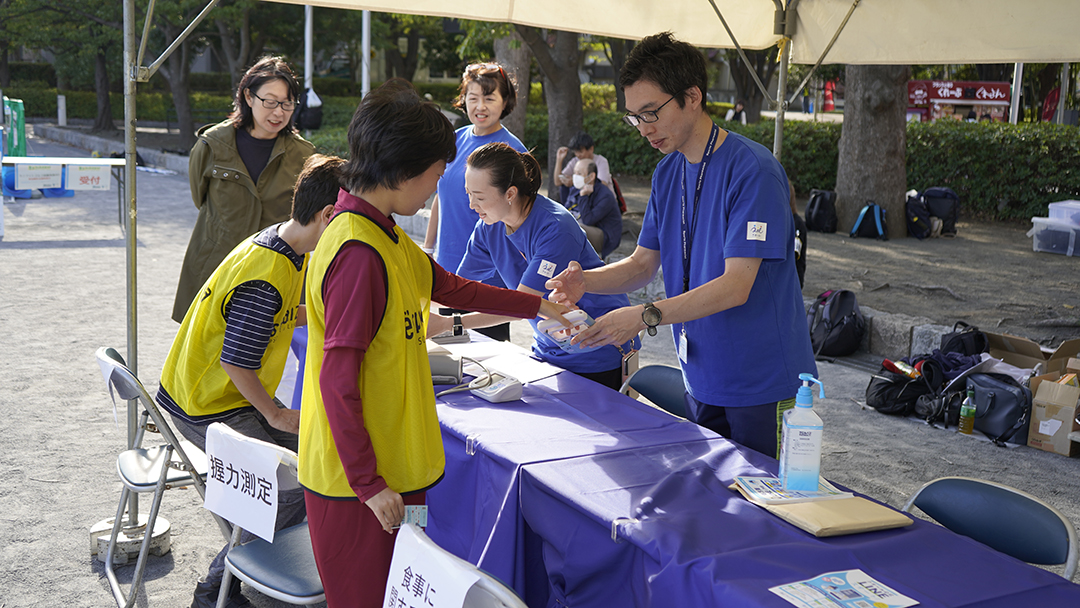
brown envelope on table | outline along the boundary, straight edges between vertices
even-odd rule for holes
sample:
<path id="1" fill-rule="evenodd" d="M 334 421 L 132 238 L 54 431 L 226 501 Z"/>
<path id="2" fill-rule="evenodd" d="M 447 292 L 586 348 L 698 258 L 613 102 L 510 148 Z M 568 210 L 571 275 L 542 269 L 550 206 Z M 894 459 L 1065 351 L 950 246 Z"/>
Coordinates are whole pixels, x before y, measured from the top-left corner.
<path id="1" fill-rule="evenodd" d="M 764 505 L 750 500 L 784 520 L 818 537 L 827 537 L 895 528 L 910 525 L 913 521 L 910 517 L 889 507 L 881 505 L 861 497 L 854 496 L 849 498 L 833 499 L 797 503 Z M 733 485 L 732 489 L 740 490 L 741 494 L 749 500 L 737 485 Z"/>

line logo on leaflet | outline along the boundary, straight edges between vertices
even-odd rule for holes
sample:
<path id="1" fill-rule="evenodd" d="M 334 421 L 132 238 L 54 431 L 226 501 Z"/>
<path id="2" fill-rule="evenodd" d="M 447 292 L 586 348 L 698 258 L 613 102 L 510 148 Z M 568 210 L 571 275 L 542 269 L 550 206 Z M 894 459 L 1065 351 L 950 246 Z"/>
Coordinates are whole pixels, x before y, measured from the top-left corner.
<path id="1" fill-rule="evenodd" d="M 546 260 L 542 260 L 538 268 L 537 273 L 540 275 L 550 279 L 554 276 L 556 265 L 555 263 Z"/>
<path id="2" fill-rule="evenodd" d="M 767 227 L 767 223 L 763 222 L 759 222 L 749 221 L 747 224 L 747 240 L 766 241 Z"/>

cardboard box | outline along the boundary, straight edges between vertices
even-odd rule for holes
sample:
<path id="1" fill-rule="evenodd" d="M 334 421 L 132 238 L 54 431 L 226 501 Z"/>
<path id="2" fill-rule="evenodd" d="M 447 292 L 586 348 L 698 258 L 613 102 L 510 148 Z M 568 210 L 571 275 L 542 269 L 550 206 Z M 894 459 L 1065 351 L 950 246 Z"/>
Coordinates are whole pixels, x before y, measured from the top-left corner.
<path id="1" fill-rule="evenodd" d="M 1065 341 L 1052 351 L 1044 349 L 1038 344 L 1028 339 L 1010 335 L 985 332 L 989 341 L 989 354 L 1010 364 L 1025 369 L 1037 369 L 1038 374 L 1064 373 L 1070 359 L 1080 356 L 1080 339 L 1076 339 Z"/>
<path id="2" fill-rule="evenodd" d="M 1080 430 L 1080 425 L 1075 421 L 1078 400 L 1080 400 L 1080 388 L 1056 383 L 1061 374 L 1056 372 L 1033 378 L 1030 385 L 1034 393 L 1031 423 L 1029 429 L 1028 446 L 1071 457 L 1080 453 L 1080 443 L 1070 441 L 1069 433 L 1074 430 Z M 1070 371 L 1076 371 L 1075 364 L 1080 369 L 1080 362 L 1076 359 L 1069 359 L 1067 365 Z"/>

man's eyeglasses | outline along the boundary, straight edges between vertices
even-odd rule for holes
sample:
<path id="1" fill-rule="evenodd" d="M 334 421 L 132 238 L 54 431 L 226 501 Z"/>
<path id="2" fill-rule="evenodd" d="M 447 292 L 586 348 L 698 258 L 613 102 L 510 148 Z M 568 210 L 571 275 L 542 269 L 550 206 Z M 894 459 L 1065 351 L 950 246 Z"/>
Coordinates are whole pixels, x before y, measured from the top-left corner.
<path id="1" fill-rule="evenodd" d="M 642 112 L 637 114 L 633 114 L 627 113 L 622 117 L 625 123 L 635 128 L 640 123 L 652 123 L 658 121 L 658 112 L 676 97 L 672 96 L 655 110 Z"/>
<path id="2" fill-rule="evenodd" d="M 294 110 L 296 106 L 296 103 L 292 101 L 280 101 L 262 98 L 253 92 L 251 94 L 256 98 L 260 100 L 264 108 L 273 110 L 280 106 L 283 111 L 290 112 Z"/>

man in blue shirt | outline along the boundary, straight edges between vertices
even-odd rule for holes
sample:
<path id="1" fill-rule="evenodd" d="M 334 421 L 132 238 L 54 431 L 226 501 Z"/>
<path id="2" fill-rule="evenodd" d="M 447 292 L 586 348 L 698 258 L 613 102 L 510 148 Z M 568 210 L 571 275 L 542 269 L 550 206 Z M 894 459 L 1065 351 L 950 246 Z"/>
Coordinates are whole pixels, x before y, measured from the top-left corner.
<path id="1" fill-rule="evenodd" d="M 667 300 L 612 310 L 574 340 L 584 346 L 622 343 L 644 329 L 654 336 L 658 325 L 671 324 L 684 377 L 688 415 L 692 420 L 754 450 L 777 457 L 781 414 L 793 406 L 801 372 L 816 373 L 791 246 L 795 238 L 785 172 L 765 147 L 716 126 L 704 110 L 707 76 L 705 59 L 695 48 L 664 33 L 644 38 L 630 54 L 620 76 L 629 112 L 624 119 L 666 155 L 653 174 L 652 189 L 636 250 L 630 257 L 608 266 L 584 271 L 574 264 L 547 283 L 553 301 L 574 301 L 586 293 L 621 293 L 645 286 L 662 266 Z"/>

